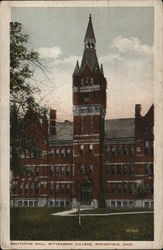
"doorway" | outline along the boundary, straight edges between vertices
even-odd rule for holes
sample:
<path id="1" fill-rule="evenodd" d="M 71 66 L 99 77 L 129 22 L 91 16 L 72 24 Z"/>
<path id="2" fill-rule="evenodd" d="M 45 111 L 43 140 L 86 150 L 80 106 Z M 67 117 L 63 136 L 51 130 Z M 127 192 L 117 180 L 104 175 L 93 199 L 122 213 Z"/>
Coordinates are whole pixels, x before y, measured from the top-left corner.
<path id="1" fill-rule="evenodd" d="M 80 190 L 80 200 L 81 204 L 89 204 L 90 206 L 92 199 L 92 187 L 90 183 L 86 182 L 82 184 Z"/>

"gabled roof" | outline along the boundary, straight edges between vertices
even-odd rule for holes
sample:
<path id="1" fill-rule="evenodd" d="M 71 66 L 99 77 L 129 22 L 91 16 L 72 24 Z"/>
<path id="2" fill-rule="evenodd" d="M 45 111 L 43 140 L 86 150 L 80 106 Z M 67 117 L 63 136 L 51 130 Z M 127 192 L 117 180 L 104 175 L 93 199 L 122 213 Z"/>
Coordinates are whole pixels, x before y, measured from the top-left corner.
<path id="1" fill-rule="evenodd" d="M 95 42 L 96 41 L 93 28 L 91 14 L 89 17 L 89 21 L 86 32 L 84 40 L 85 43 L 87 40 L 93 40 Z"/>

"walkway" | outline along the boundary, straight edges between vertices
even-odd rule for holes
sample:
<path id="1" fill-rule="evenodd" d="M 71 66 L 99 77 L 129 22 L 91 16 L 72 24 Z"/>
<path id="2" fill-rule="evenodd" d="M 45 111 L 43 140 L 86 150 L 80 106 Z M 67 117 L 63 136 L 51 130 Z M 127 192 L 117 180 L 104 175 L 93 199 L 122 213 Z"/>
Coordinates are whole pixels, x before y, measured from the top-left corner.
<path id="1" fill-rule="evenodd" d="M 149 214 L 154 212 L 152 211 L 136 211 L 138 212 L 134 211 L 136 212 L 121 212 L 115 213 L 99 214 L 90 214 L 92 213 L 84 214 L 80 214 L 80 216 L 98 216 L 96 217 L 101 216 L 108 216 L 123 215 L 141 214 Z M 78 216 L 77 212 L 79 211 L 75 208 L 72 209 L 67 211 L 66 211 L 55 213 L 51 215 L 58 216 Z M 87 210 L 93 210 L 91 209 L 87 209 L 83 208 L 81 209 L 80 210 L 80 211 Z"/>

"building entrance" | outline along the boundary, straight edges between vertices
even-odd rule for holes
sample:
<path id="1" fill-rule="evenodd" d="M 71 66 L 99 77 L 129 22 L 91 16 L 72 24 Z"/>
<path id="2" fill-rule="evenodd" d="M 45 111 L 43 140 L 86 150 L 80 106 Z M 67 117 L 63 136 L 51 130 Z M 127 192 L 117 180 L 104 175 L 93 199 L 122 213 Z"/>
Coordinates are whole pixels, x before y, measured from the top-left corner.
<path id="1" fill-rule="evenodd" d="M 85 183 L 81 185 L 80 194 L 80 200 L 81 204 L 91 204 L 92 196 L 92 188 L 90 183 L 86 182 Z"/>

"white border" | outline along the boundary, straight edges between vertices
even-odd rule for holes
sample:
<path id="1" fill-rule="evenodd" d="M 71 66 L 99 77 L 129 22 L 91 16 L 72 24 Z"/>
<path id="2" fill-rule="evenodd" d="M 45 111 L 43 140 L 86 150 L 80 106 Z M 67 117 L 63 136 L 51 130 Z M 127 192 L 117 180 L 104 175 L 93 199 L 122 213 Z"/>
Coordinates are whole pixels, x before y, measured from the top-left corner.
<path id="1" fill-rule="evenodd" d="M 18 245 L 10 245 L 9 236 L 9 167 L 9 84 L 9 35 L 9 24 L 11 7 L 80 7 L 139 7 L 144 6 L 148 7 L 153 6 L 155 10 L 155 37 L 154 41 L 155 79 L 154 97 L 155 111 L 155 139 L 154 143 L 155 171 L 154 190 L 155 196 L 154 200 L 155 204 L 155 218 L 154 233 L 155 237 L 154 241 L 132 241 L 128 242 L 124 241 L 104 241 L 110 245 L 104 246 L 96 246 L 96 241 L 84 241 L 84 243 L 91 243 L 93 246 L 85 245 L 75 245 L 79 242 L 75 241 L 76 242 L 67 241 L 73 245 L 68 248 L 70 249 L 90 249 L 94 248 L 99 249 L 160 249 L 163 244 L 163 239 L 162 235 L 163 229 L 163 218 L 162 214 L 163 208 L 163 132 L 163 65 L 162 61 L 163 57 L 163 9 L 161 0 L 143 0 L 145 1 L 137 0 L 127 0 L 129 1 L 118 0 L 112 1 L 10 1 L 12 2 L 6 1 L 1 2 L 1 16 L 0 29 L 1 33 L 0 48 L 0 61 L 1 59 L 0 68 L 1 90 L 1 112 L 0 117 L 1 121 L 0 125 L 1 131 L 1 196 L 1 247 L 4 249 L 55 249 L 66 249 L 65 245 L 57 245 L 65 242 L 56 241 L 40 242 L 42 245 L 37 246 L 38 242 L 32 241 L 18 241 Z M 31 247 L 25 243 L 31 243 L 33 247 Z M 47 245 L 50 243 L 54 245 Z M 125 243 L 129 245 L 124 245 Z"/>

